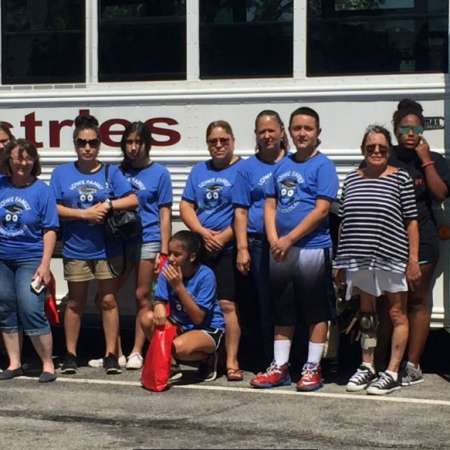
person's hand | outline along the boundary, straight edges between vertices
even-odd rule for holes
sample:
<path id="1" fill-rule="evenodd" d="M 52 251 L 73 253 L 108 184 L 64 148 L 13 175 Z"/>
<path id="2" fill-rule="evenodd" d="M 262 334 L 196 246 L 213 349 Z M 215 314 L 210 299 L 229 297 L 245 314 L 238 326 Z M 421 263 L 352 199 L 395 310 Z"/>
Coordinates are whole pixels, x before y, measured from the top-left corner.
<path id="1" fill-rule="evenodd" d="M 46 285 L 46 286 L 50 283 L 51 277 L 50 269 L 49 265 L 41 264 L 40 264 L 36 270 L 32 278 L 33 279 L 39 278 L 41 281 L 41 283 Z"/>
<path id="2" fill-rule="evenodd" d="M 275 261 L 280 262 L 284 261 L 293 243 L 289 237 L 290 236 L 286 235 L 273 242 L 271 246 L 271 251 Z"/>
<path id="3" fill-rule="evenodd" d="M 175 291 L 179 289 L 183 284 L 182 272 L 180 267 L 179 266 L 175 266 L 171 264 L 169 264 L 163 269 L 162 274 L 166 279 L 174 290 Z"/>
<path id="4" fill-rule="evenodd" d="M 166 313 L 166 307 L 164 303 L 157 303 L 154 307 L 153 313 L 154 321 L 155 326 L 164 326 L 166 322 L 167 318 Z"/>
<path id="5" fill-rule="evenodd" d="M 425 163 L 432 160 L 429 144 L 428 143 L 422 135 L 420 139 L 419 143 L 415 149 L 416 153 L 422 162 L 423 163 Z"/>
<path id="6" fill-rule="evenodd" d="M 250 270 L 250 266 L 251 258 L 248 249 L 242 249 L 237 251 L 237 258 L 236 262 L 237 268 L 241 274 L 246 275 L 247 275 Z"/>
<path id="7" fill-rule="evenodd" d="M 218 238 L 218 235 L 220 235 L 220 232 L 211 230 L 204 227 L 200 233 L 203 239 L 205 246 L 206 250 L 210 253 L 212 253 L 220 251 L 223 249 L 223 245 L 220 241 L 220 238 Z"/>
<path id="8" fill-rule="evenodd" d="M 406 276 L 408 283 L 412 289 L 413 290 L 416 288 L 419 281 L 421 277 L 421 271 L 419 263 L 415 261 L 410 261 L 408 264 L 406 272 Z"/>
<path id="9" fill-rule="evenodd" d="M 337 269 L 335 273 L 334 278 L 335 283 L 338 288 L 342 288 L 345 285 L 346 281 L 346 273 L 345 269 L 339 268 L 341 269 Z"/>
<path id="10" fill-rule="evenodd" d="M 83 219 L 87 221 L 92 224 L 99 224 L 103 223 L 106 216 L 109 210 L 108 204 L 102 203 L 98 203 L 90 207 L 83 210 Z"/>

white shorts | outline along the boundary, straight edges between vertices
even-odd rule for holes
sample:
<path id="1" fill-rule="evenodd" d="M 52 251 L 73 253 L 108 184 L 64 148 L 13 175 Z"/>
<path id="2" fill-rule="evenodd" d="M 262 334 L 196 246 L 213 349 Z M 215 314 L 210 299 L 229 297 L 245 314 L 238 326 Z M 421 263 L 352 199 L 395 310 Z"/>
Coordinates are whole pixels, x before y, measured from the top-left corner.
<path id="1" fill-rule="evenodd" d="M 380 296 L 384 293 L 408 292 L 408 286 L 405 273 L 397 273 L 381 270 L 360 270 L 358 271 L 346 271 L 347 288 L 346 295 L 346 299 L 350 299 L 354 288 L 357 288 L 367 293 L 376 297 Z"/>

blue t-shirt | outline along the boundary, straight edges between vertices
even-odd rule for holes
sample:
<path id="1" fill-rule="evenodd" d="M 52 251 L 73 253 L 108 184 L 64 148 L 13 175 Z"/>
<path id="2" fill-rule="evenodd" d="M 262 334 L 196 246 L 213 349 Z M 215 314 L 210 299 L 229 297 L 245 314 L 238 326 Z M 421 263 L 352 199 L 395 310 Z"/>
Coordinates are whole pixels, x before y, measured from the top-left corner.
<path id="1" fill-rule="evenodd" d="M 162 207 L 171 207 L 172 203 L 172 187 L 169 171 L 162 165 L 153 162 L 148 166 L 140 169 L 130 168 L 122 172 L 131 185 L 138 197 L 139 203 L 139 213 L 142 221 L 143 229 L 143 234 L 142 239 L 144 243 L 151 242 L 159 242 L 161 239 L 160 220 L 159 209 Z"/>
<path id="2" fill-rule="evenodd" d="M 232 197 L 234 207 L 240 207 L 248 210 L 248 225 L 247 229 L 249 233 L 264 234 L 264 202 L 266 186 L 272 177 L 272 173 L 281 160 L 276 163 L 268 163 L 263 161 L 257 154 L 244 161 L 240 166 L 236 179 Z"/>
<path id="3" fill-rule="evenodd" d="M 182 199 L 196 205 L 197 209 L 196 213 L 202 226 L 215 231 L 221 231 L 232 224 L 234 212 L 232 202 L 232 192 L 238 170 L 243 163 L 240 159 L 231 165 L 221 170 L 215 169 L 212 164 L 212 160 L 197 163 L 192 169 L 183 192 Z"/>
<path id="4" fill-rule="evenodd" d="M 175 323 L 181 326 L 184 331 L 195 329 L 208 329 L 215 328 L 224 329 L 224 320 L 222 311 L 217 301 L 216 288 L 216 279 L 212 270 L 208 267 L 201 264 L 192 277 L 183 280 L 186 289 L 200 308 L 206 312 L 205 317 L 203 322 L 199 325 L 194 325 L 188 315 L 184 310 L 181 302 L 173 291 L 169 283 L 161 273 L 158 278 L 154 298 L 158 301 L 169 302 L 170 306 L 170 319 Z"/>
<path id="5" fill-rule="evenodd" d="M 52 190 L 43 181 L 37 180 L 27 187 L 19 188 L 11 184 L 9 177 L 0 177 L 0 260 L 19 261 L 41 259 L 43 254 L 43 230 L 57 229 L 59 225 L 56 201 Z"/>
<path id="6" fill-rule="evenodd" d="M 280 237 L 285 236 L 299 224 L 314 209 L 317 199 L 321 198 L 334 201 L 337 195 L 339 184 L 335 166 L 324 154 L 320 153 L 303 162 L 295 161 L 295 154 L 290 154 L 280 162 L 274 171 L 273 176 L 267 186 L 266 196 L 277 198 L 276 223 L 277 231 Z M 328 219 L 322 222 L 313 232 L 297 241 L 294 245 L 301 248 L 326 248 L 331 247 Z"/>
<path id="7" fill-rule="evenodd" d="M 58 203 L 67 207 L 77 209 L 86 209 L 109 198 L 120 198 L 132 192 L 131 185 L 116 166 L 109 166 L 108 184 L 106 181 L 104 164 L 97 172 L 85 174 L 79 171 L 74 162 L 55 167 L 51 179 L 51 185 Z M 85 260 L 106 259 L 104 224 L 91 224 L 83 220 L 68 220 L 62 222 L 63 239 L 64 243 L 63 256 L 67 258 Z M 120 253 L 120 246 L 108 248 L 108 257 Z"/>

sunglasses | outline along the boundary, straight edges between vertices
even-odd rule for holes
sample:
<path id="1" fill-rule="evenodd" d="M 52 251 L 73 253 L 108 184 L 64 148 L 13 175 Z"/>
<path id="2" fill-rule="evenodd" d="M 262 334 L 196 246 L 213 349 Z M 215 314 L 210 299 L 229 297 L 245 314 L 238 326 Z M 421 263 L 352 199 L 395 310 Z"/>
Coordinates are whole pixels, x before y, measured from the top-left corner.
<path id="1" fill-rule="evenodd" d="M 86 145 L 90 145 L 88 146 L 92 148 L 96 148 L 99 146 L 100 142 L 100 140 L 98 139 L 94 139 L 88 140 L 79 138 L 77 139 L 76 140 L 76 146 L 82 148 L 86 147 Z"/>
<path id="2" fill-rule="evenodd" d="M 212 146 L 221 145 L 225 146 L 229 144 L 230 142 L 230 138 L 215 138 L 211 139 L 208 139 L 207 141 L 208 145 Z"/>
<path id="3" fill-rule="evenodd" d="M 365 149 L 366 155 L 371 156 L 375 154 L 375 153 L 379 153 L 380 155 L 385 156 L 388 152 L 389 149 L 386 146 L 377 144 L 368 144 L 370 145 L 366 145 Z"/>
<path id="4" fill-rule="evenodd" d="M 419 126 L 400 126 L 399 128 L 399 132 L 404 135 L 408 135 L 411 131 L 413 134 L 420 135 L 423 133 L 424 129 L 423 127 Z"/>

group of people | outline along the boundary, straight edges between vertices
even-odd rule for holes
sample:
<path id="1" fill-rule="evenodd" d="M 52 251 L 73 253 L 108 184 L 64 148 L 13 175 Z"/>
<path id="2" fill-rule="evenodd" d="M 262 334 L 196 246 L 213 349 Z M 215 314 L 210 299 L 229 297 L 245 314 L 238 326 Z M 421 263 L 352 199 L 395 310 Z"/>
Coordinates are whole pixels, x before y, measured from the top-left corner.
<path id="1" fill-rule="evenodd" d="M 76 118 L 73 139 L 78 160 L 56 167 L 49 186 L 37 179 L 40 172 L 39 157 L 33 143 L 12 137 L 8 128 L 0 125 L 0 169 L 4 175 L 0 180 L 0 276 L 5 287 L 0 293 L 0 327 L 9 359 L 9 367 L 0 374 L 0 379 L 10 379 L 23 374 L 20 356 L 22 333 L 29 335 L 44 365 L 39 382 L 53 381 L 56 377 L 51 355 L 53 338 L 44 313 L 44 293 L 30 289 L 30 282 L 47 285 L 51 276 L 49 266 L 59 229 L 62 235 L 64 275 L 70 289 L 63 319 L 67 351 L 60 372 L 77 373 L 77 344 L 89 281 L 97 280 L 97 301 L 102 317 L 106 348 L 105 356 L 88 364 L 104 367 L 107 374 L 120 373 L 122 367 L 140 369 L 143 363 L 143 349 L 146 338 L 151 339 L 155 326 L 163 326 L 168 320 L 178 326 L 173 346 L 172 380 L 182 377 L 178 361 L 199 361 L 199 375 L 205 380 L 215 380 L 219 347 L 224 340 L 227 381 L 241 381 L 245 378 L 238 359 L 242 325 L 239 307 L 243 296 L 251 296 L 253 325 L 259 336 L 259 367 L 249 384 L 258 389 L 290 384 L 289 359 L 294 333 L 301 326 L 309 335 L 306 361 L 295 388 L 300 391 L 314 391 L 322 386 L 321 362 L 327 341 L 329 323 L 335 319 L 335 287 L 345 286 L 347 296 L 360 296 L 359 326 L 361 331 L 362 363 L 346 385 L 349 391 L 367 390 L 367 394 L 382 395 L 423 380 L 419 362 L 427 339 L 431 312 L 429 301 L 434 267 L 437 261 L 439 241 L 432 211 L 432 201 L 443 201 L 449 195 L 450 173 L 444 158 L 431 150 L 423 135 L 425 121 L 420 103 L 404 98 L 393 115 L 393 129 L 399 145 L 393 147 L 389 131 L 378 125 L 368 126 L 361 143 L 362 165 L 348 174 L 338 201 L 339 183 L 334 163 L 319 150 L 321 129 L 318 112 L 305 106 L 292 111 L 287 129 L 277 112 L 267 109 L 258 114 L 255 121 L 256 154 L 244 160 L 234 153 L 235 139 L 230 124 L 220 119 L 207 125 L 206 142 L 211 159 L 193 165 L 180 202 L 180 217 L 188 229 L 171 235 L 172 186 L 168 169 L 150 159 L 151 133 L 141 121 L 128 125 L 121 140 L 123 159 L 119 166 L 103 164 L 98 158 L 101 144 L 97 120 L 89 115 Z M 116 295 L 135 268 L 137 314 L 134 346 L 128 357 L 123 356 L 119 331 L 119 314 Z M 121 243 L 105 240 L 104 220 L 114 211 L 137 209 L 142 223 L 142 237 L 127 243 L 124 256 Z M 385 298 L 392 327 L 391 356 L 386 370 L 376 374 L 374 356 L 377 340 L 376 301 Z M 332 203 L 339 201 L 339 240 L 333 244 L 328 224 Z M 127 269 L 118 275 L 110 268 L 112 260 L 125 257 Z M 295 149 L 290 152 L 288 135 Z"/>

